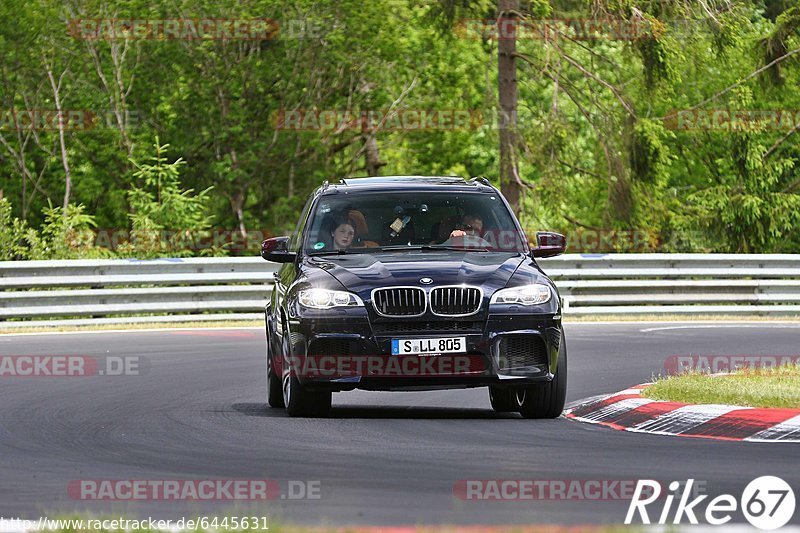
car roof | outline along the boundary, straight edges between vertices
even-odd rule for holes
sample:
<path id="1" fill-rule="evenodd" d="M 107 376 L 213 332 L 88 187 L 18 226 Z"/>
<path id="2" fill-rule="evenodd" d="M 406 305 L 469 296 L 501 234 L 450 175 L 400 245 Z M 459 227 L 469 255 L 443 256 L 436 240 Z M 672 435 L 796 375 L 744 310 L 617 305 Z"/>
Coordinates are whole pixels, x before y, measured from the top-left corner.
<path id="1" fill-rule="evenodd" d="M 477 178 L 467 179 L 455 176 L 383 176 L 379 177 L 369 177 L 347 178 L 341 179 L 339 183 L 329 184 L 327 188 L 323 186 L 323 190 L 337 191 L 342 190 L 353 191 L 357 190 L 362 191 L 373 189 L 384 191 L 433 190 L 442 190 L 443 186 L 450 190 L 454 190 L 478 192 L 495 192 L 495 190 L 485 178 Z"/>

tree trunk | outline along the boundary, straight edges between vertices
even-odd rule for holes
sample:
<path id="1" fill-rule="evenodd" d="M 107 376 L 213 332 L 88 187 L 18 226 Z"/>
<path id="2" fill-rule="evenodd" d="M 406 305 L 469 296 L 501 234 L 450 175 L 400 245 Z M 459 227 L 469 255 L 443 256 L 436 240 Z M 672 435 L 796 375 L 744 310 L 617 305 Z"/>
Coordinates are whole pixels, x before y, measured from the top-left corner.
<path id="1" fill-rule="evenodd" d="M 380 171 L 380 167 L 386 164 L 380 161 L 379 149 L 377 143 L 374 133 L 370 132 L 364 135 L 365 147 L 364 149 L 365 153 L 365 164 L 368 177 L 369 176 L 378 176 Z"/>
<path id="2" fill-rule="evenodd" d="M 246 199 L 245 191 L 241 188 L 230 197 L 230 202 L 232 210 L 237 220 L 238 229 L 240 234 L 243 239 L 247 239 L 247 231 L 244 219 L 243 207 Z"/>
<path id="3" fill-rule="evenodd" d="M 517 16 L 520 6 L 519 0 L 498 0 L 498 22 L 499 26 L 498 53 L 499 104 L 500 108 L 499 121 L 500 180 L 501 190 L 515 212 L 519 214 L 520 206 L 521 187 L 515 148 L 516 142 L 517 92 L 516 66 L 515 61 Z"/>
<path id="4" fill-rule="evenodd" d="M 609 184 L 607 205 L 611 212 L 607 223 L 614 224 L 620 222 L 629 227 L 632 221 L 634 208 L 634 199 L 631 180 L 633 175 L 630 170 L 634 165 L 633 158 L 635 119 L 629 115 L 625 119 L 624 128 L 620 142 L 620 149 L 613 148 L 611 153 L 609 173 L 611 180 Z M 621 154 L 629 154 L 626 161 Z"/>
<path id="5" fill-rule="evenodd" d="M 63 214 L 66 215 L 66 211 L 70 201 L 72 183 L 71 176 L 71 171 L 68 160 L 68 156 L 65 139 L 65 118 L 62 112 L 60 93 L 61 83 L 66 72 L 66 70 L 62 73 L 57 84 L 50 66 L 46 61 L 46 72 L 52 88 L 58 119 L 58 131 L 62 162 L 65 173 L 65 192 L 63 202 Z"/>
<path id="6" fill-rule="evenodd" d="M 113 113 L 117 128 L 119 128 L 120 136 L 128 158 L 132 158 L 134 145 L 128 133 L 127 129 L 131 117 L 126 99 L 133 87 L 134 78 L 133 74 L 138 63 L 138 49 L 137 55 L 127 87 L 124 80 L 124 70 L 126 58 L 129 51 L 129 43 L 127 39 L 121 44 L 117 41 L 110 41 L 108 49 L 113 68 L 113 80 L 109 80 L 105 74 L 98 47 L 90 38 L 85 43 L 94 63 L 96 72 L 107 94 L 110 107 L 109 112 Z"/>

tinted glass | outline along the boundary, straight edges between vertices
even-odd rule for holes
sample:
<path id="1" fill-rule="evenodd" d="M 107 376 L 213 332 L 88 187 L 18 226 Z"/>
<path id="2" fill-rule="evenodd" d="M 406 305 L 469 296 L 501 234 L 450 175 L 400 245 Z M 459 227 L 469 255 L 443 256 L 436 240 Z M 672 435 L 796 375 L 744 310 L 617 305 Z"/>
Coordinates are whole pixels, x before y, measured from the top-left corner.
<path id="1" fill-rule="evenodd" d="M 420 192 L 394 193 L 353 193 L 323 196 L 317 203 L 306 231 L 305 248 L 307 253 L 327 253 L 341 251 L 364 253 L 388 249 L 411 249 L 427 246 L 463 249 L 469 251 L 527 251 L 526 237 L 518 232 L 511 214 L 497 194 L 485 193 Z"/>

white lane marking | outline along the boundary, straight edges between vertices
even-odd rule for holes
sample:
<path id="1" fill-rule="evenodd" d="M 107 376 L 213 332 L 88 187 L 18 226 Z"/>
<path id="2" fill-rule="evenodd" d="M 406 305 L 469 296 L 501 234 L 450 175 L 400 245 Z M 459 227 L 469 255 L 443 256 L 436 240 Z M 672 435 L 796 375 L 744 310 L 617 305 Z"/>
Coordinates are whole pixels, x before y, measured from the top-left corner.
<path id="1" fill-rule="evenodd" d="M 784 421 L 744 439 L 745 441 L 764 442 L 800 442 L 800 415 L 799 415 Z"/>
<path id="2" fill-rule="evenodd" d="M 743 323 L 739 324 L 731 323 L 726 323 L 722 324 L 687 325 L 657 327 L 651 328 L 641 329 L 640 332 L 646 332 L 672 330 L 687 329 L 730 328 L 750 328 L 793 329 L 800 328 L 800 323 L 786 323 L 782 324 L 766 323 Z"/>
<path id="3" fill-rule="evenodd" d="M 0 330 L 0 340 L 6 337 L 19 336 L 61 335 L 75 335 L 98 334 L 113 333 L 117 334 L 122 333 L 144 333 L 186 331 L 221 331 L 252 330 L 263 331 L 263 327 L 254 326 L 236 327 L 232 326 L 230 327 L 204 327 L 194 328 L 190 327 L 174 328 L 131 329 L 109 330 L 77 331 L 67 331 L 11 333 L 2 333 Z"/>
<path id="4" fill-rule="evenodd" d="M 704 423 L 719 417 L 733 410 L 742 409 L 742 407 L 714 404 L 706 405 L 687 405 L 662 414 L 652 419 L 628 428 L 628 431 L 652 433 L 670 435 L 678 435 L 690 430 Z"/>

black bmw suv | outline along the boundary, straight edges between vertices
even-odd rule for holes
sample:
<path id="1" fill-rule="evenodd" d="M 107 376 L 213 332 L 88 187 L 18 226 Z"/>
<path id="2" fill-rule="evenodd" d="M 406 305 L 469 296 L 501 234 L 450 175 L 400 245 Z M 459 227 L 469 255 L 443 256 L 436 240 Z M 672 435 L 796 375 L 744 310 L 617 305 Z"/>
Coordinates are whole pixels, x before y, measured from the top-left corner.
<path id="1" fill-rule="evenodd" d="M 488 387 L 491 406 L 499 412 L 519 412 L 525 418 L 557 418 L 563 411 L 567 381 L 567 350 L 561 322 L 560 300 L 556 287 L 537 265 L 535 258 L 559 255 L 566 247 L 562 234 L 537 232 L 537 246 L 531 249 L 515 216 L 500 192 L 483 178 L 419 177 L 389 177 L 348 179 L 319 187 L 308 199 L 293 236 L 264 240 L 261 257 L 281 264 L 266 312 L 267 364 L 267 397 L 270 407 L 285 407 L 291 416 L 325 416 L 330 412 L 332 392 L 360 389 L 382 391 Z"/>

